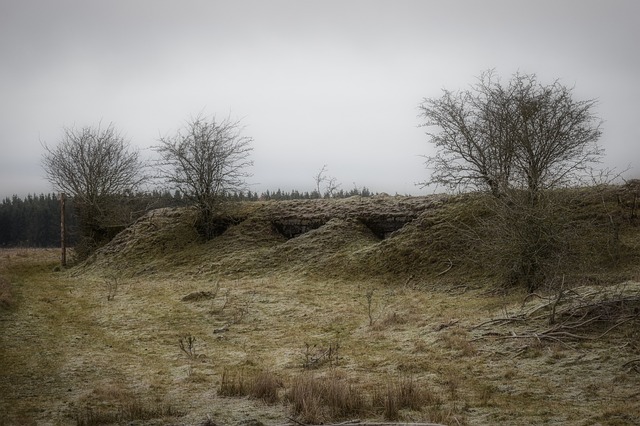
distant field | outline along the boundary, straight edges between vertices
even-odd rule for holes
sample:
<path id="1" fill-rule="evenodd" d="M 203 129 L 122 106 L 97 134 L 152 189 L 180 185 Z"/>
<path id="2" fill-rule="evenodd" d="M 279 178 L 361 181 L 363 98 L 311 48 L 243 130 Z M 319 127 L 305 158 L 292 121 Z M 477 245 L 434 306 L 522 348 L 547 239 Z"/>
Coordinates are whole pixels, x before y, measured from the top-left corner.
<path id="1" fill-rule="evenodd" d="M 229 228 L 216 242 L 196 242 L 177 214 L 140 222 L 87 264 L 55 273 L 59 255 L 57 250 L 0 250 L 0 281 L 10 294 L 10 302 L 0 306 L 0 411 L 3 424 L 140 424 L 231 425 L 252 420 L 266 425 L 336 423 L 357 419 L 372 422 L 431 422 L 450 425 L 480 424 L 524 425 L 537 424 L 613 425 L 640 424 L 640 339 L 639 322 L 640 273 L 628 265 L 621 281 L 583 282 L 562 293 L 540 293 L 532 297 L 519 290 L 499 291 L 486 280 L 471 278 L 448 268 L 446 258 L 415 274 L 377 273 L 368 276 L 361 267 L 344 265 L 403 246 L 408 229 L 383 241 L 347 219 L 331 222 L 288 241 L 258 219 Z"/>

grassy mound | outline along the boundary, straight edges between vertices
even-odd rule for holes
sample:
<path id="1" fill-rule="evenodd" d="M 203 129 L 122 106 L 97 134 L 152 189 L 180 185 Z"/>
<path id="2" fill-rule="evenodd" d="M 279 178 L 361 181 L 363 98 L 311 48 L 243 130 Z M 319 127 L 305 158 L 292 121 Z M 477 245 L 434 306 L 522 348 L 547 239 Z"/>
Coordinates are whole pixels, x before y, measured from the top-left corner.
<path id="1" fill-rule="evenodd" d="M 132 276 L 146 273 L 203 274 L 214 276 L 258 276 L 283 273 L 308 274 L 338 278 L 420 280 L 481 280 L 493 282 L 508 282 L 512 259 L 526 254 L 528 240 L 520 238 L 518 227 L 504 228 L 510 219 L 490 197 L 470 194 L 457 196 L 352 198 L 343 200 L 305 200 L 241 203 L 220 213 L 221 234 L 209 241 L 202 241 L 194 227 L 196 212 L 192 209 L 163 209 L 152 212 L 121 233 L 92 257 L 82 268 L 115 268 L 121 273 Z M 550 194 L 545 226 L 538 231 L 553 243 L 559 254 L 552 252 L 543 259 L 547 283 L 568 276 L 577 284 L 594 279 L 609 283 L 635 278 L 640 242 L 635 209 L 629 205 L 624 187 L 565 190 Z"/>

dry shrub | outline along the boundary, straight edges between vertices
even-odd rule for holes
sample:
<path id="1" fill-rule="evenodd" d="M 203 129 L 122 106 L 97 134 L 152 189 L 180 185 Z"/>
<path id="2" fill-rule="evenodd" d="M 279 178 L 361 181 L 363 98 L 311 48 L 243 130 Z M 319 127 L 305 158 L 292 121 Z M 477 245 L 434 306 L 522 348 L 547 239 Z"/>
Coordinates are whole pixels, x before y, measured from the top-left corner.
<path id="1" fill-rule="evenodd" d="M 170 405 L 160 402 L 150 402 L 117 385 L 106 385 L 95 388 L 90 399 L 74 410 L 73 417 L 78 426 L 133 423 L 142 420 L 164 419 L 183 416 L 185 413 Z M 101 406 L 95 407 L 96 400 Z"/>
<path id="2" fill-rule="evenodd" d="M 340 355 L 339 356 L 340 346 L 339 342 L 329 343 L 327 347 L 323 346 L 313 345 L 305 342 L 304 357 L 302 365 L 304 369 L 313 369 L 318 368 L 328 363 L 331 367 L 339 365 Z"/>
<path id="3" fill-rule="evenodd" d="M 419 386 L 413 378 L 404 378 L 398 381 L 389 380 L 385 388 L 381 391 L 374 392 L 373 399 L 373 406 L 382 410 L 385 419 L 390 420 L 398 420 L 401 409 L 420 410 L 426 406 L 442 403 L 439 399 L 430 389 Z"/>
<path id="4" fill-rule="evenodd" d="M 221 382 L 218 391 L 218 395 L 223 396 L 233 397 L 237 397 L 248 396 L 249 392 L 247 380 L 245 378 L 243 373 L 230 373 L 226 370 L 222 372 Z"/>
<path id="5" fill-rule="evenodd" d="M 10 308 L 13 304 L 13 299 L 11 283 L 7 279 L 0 275 L 0 308 L 5 309 Z"/>
<path id="6" fill-rule="evenodd" d="M 367 411 L 368 405 L 361 390 L 357 389 L 337 373 L 333 373 L 326 377 L 319 378 L 309 374 L 301 374 L 294 379 L 287 394 L 287 399 L 291 402 L 293 411 L 304 423 L 320 423 L 324 421 L 341 419 L 361 415 Z"/>
<path id="7" fill-rule="evenodd" d="M 260 399 L 267 403 L 275 403 L 279 401 L 278 391 L 283 385 L 282 381 L 277 378 L 273 373 L 265 371 L 260 371 L 253 379 L 250 384 L 249 395 L 253 398 Z"/>
<path id="8" fill-rule="evenodd" d="M 232 374 L 225 370 L 222 375 L 220 386 L 218 390 L 218 395 L 222 396 L 237 397 L 242 397 L 247 396 L 255 399 L 259 399 L 267 403 L 276 403 L 279 399 L 278 390 L 283 387 L 283 383 L 277 376 L 270 372 L 264 371 L 257 372 L 253 377 L 247 377 L 241 372 Z"/>
<path id="9" fill-rule="evenodd" d="M 113 410 L 101 408 L 96 409 L 88 407 L 81 410 L 77 410 L 74 416 L 74 420 L 78 426 L 82 426 L 131 423 L 140 420 L 165 419 L 169 417 L 177 417 L 182 416 L 186 413 L 177 410 L 169 405 L 161 404 L 147 404 L 138 399 L 134 399 Z"/>
<path id="10" fill-rule="evenodd" d="M 292 405 L 292 412 L 296 415 L 304 422 L 314 424 L 320 424 L 323 420 L 323 405 L 321 396 L 322 392 L 320 382 L 312 376 L 306 375 L 300 375 L 294 379 L 287 393 L 287 398 Z"/>

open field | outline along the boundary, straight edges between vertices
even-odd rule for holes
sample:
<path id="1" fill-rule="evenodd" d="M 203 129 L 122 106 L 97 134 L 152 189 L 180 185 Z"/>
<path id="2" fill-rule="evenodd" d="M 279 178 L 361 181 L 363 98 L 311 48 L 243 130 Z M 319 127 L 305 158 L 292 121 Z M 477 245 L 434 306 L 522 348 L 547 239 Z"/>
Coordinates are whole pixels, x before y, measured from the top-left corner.
<path id="1" fill-rule="evenodd" d="M 192 425 L 334 423 L 351 420 L 429 422 L 451 425 L 520 424 L 623 425 L 640 423 L 640 334 L 639 323 L 640 271 L 631 264 L 609 281 L 602 275 L 597 282 L 579 282 L 565 293 L 542 292 L 533 298 L 518 290 L 498 291 L 486 281 L 446 272 L 447 262 L 432 262 L 433 273 L 367 275 L 355 265 L 345 273 L 325 273 L 342 267 L 338 260 L 360 262 L 375 250 L 389 250 L 402 232 L 383 241 L 348 220 L 330 220 L 318 228 L 288 240 L 254 220 L 237 224 L 209 243 L 188 242 L 194 236 L 178 223 L 156 217 L 157 227 L 141 221 L 90 262 L 64 271 L 54 271 L 59 253 L 55 250 L 9 249 L 0 251 L 0 275 L 8 302 L 0 306 L 0 424 L 81 424 Z"/>

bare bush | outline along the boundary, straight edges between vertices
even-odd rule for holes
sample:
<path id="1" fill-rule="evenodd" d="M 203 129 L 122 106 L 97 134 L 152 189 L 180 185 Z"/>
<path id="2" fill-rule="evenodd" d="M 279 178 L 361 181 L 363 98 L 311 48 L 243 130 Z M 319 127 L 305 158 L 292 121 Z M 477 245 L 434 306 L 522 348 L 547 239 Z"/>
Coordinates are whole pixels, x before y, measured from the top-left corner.
<path id="1" fill-rule="evenodd" d="M 325 347 L 314 344 L 305 343 L 303 366 L 304 369 L 313 369 L 321 367 L 323 365 L 328 364 L 331 366 L 338 366 L 340 358 L 339 353 L 340 345 L 338 341 L 334 343 L 329 343 L 329 345 Z"/>
<path id="2" fill-rule="evenodd" d="M 186 354 L 189 359 L 194 359 L 198 357 L 196 350 L 196 338 L 190 334 L 185 335 L 179 338 L 178 345 L 181 351 Z"/>
<path id="3" fill-rule="evenodd" d="M 80 243 L 76 245 L 75 252 L 81 258 L 87 257 L 95 248 L 105 243 L 114 235 L 110 228 L 129 224 L 132 219 L 120 201 L 124 195 L 133 193 L 146 178 L 143 173 L 138 151 L 131 149 L 129 143 L 111 122 L 106 128 L 87 126 L 80 128 L 66 127 L 57 146 L 51 147 L 43 143 L 45 152 L 41 161 L 46 177 L 53 185 L 55 190 L 72 195 L 77 212 L 80 229 Z"/>
<path id="4" fill-rule="evenodd" d="M 160 144 L 154 148 L 160 154 L 159 169 L 162 177 L 170 185 L 181 192 L 186 197 L 196 204 L 200 214 L 198 230 L 208 240 L 216 235 L 214 216 L 227 194 L 244 190 L 246 185 L 245 179 L 251 175 L 245 170 L 254 163 L 249 160 L 252 138 L 242 135 L 242 128 L 239 121 L 233 121 L 229 118 L 219 121 L 214 118 L 208 119 L 198 116 L 185 123 L 187 124 L 172 136 L 160 138 Z"/>
<path id="5" fill-rule="evenodd" d="M 469 90 L 454 92 L 445 90 L 441 99 L 424 99 L 419 109 L 426 125 L 440 128 L 439 133 L 428 133 L 438 152 L 426 162 L 434 170 L 430 182 L 457 189 L 469 186 L 488 190 L 497 197 L 509 189 L 524 189 L 533 197 L 542 191 L 580 182 L 590 175 L 591 166 L 601 158 L 603 153 L 597 142 L 601 135 L 601 120 L 594 115 L 595 100 L 575 100 L 571 89 L 557 81 L 547 85 L 540 84 L 535 74 L 515 74 L 507 84 L 502 84 L 493 70 L 481 74 L 476 85 Z"/>

